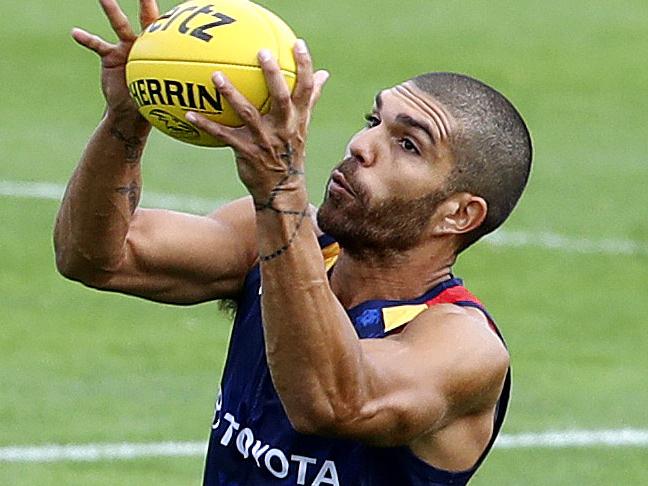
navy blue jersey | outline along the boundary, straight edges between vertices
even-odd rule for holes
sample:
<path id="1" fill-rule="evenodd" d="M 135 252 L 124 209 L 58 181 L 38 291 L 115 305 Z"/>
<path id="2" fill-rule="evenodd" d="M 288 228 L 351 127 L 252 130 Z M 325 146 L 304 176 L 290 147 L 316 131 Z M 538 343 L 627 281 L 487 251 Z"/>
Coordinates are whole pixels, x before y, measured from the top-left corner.
<path id="1" fill-rule="evenodd" d="M 493 436 L 484 454 L 472 469 L 461 472 L 449 472 L 432 467 L 415 456 L 408 447 L 371 447 L 357 441 L 325 438 L 301 434 L 292 428 L 272 383 L 265 355 L 260 303 L 260 270 L 257 265 L 247 276 L 239 300 L 226 363 L 216 406 L 205 469 L 204 486 L 278 485 L 402 486 L 459 485 L 466 484 L 486 455 L 500 429 L 506 408 L 510 386 L 510 373 L 507 378 L 496 412 Z M 463 287 L 461 281 L 453 278 L 440 284 L 417 299 L 406 301 L 367 301 L 347 311 L 360 338 L 381 338 L 395 332 L 429 306 L 441 303 L 451 303 L 483 309 L 480 302 Z M 319 239 L 328 269 L 337 257 L 338 245 L 329 237 L 324 236 Z"/>

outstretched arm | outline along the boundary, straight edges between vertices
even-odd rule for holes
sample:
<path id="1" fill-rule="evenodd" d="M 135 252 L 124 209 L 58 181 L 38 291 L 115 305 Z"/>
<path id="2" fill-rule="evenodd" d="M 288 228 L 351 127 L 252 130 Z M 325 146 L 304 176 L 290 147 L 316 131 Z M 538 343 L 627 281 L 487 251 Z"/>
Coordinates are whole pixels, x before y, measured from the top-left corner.
<path id="1" fill-rule="evenodd" d="M 235 295 L 241 286 L 245 275 L 256 259 L 256 246 L 254 228 L 254 212 L 249 199 L 234 202 L 216 211 L 208 217 L 199 217 L 166 211 L 138 209 L 141 187 L 140 158 L 151 127 L 139 114 L 129 94 L 125 79 L 125 65 L 136 35 L 115 0 L 100 0 L 101 5 L 119 40 L 115 45 L 83 30 L 74 28 L 72 35 L 78 43 L 99 55 L 102 63 L 102 86 L 107 105 L 103 119 L 90 140 L 69 183 L 57 217 L 54 235 L 57 267 L 65 276 L 97 288 L 128 293 L 159 301 L 175 303 L 192 303 Z M 140 0 L 140 22 L 143 29 L 158 17 L 156 0 Z"/>
<path id="2" fill-rule="evenodd" d="M 116 45 L 109 43 L 97 36 L 75 27 L 72 32 L 73 40 L 100 56 L 102 68 L 101 75 L 103 93 L 107 103 L 103 119 L 87 145 L 81 160 L 70 181 L 58 216 L 55 231 L 55 240 L 58 267 L 66 274 L 81 275 L 89 264 L 105 270 L 113 269 L 119 262 L 130 221 L 139 201 L 141 184 L 140 161 L 142 151 L 151 127 L 139 114 L 129 95 L 125 79 L 125 67 L 130 50 L 136 38 L 127 18 L 115 0 L 101 0 L 100 4 L 118 38 Z M 140 5 L 140 19 L 143 28 L 157 17 L 158 11 L 155 0 L 141 0 Z"/>

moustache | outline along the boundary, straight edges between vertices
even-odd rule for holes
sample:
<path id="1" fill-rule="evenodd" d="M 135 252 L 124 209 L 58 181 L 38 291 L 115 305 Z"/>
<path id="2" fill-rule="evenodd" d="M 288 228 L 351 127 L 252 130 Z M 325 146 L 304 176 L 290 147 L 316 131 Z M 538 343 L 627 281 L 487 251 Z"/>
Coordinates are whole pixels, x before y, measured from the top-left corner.
<path id="1" fill-rule="evenodd" d="M 360 165 L 356 159 L 352 157 L 347 157 L 334 167 L 333 171 L 337 170 L 343 175 L 346 182 L 357 197 L 360 203 L 364 206 L 368 205 L 369 197 L 369 192 L 361 182 L 357 179 L 356 175 L 360 167 Z"/>
<path id="2" fill-rule="evenodd" d="M 365 199 L 367 192 L 360 182 L 358 182 L 355 176 L 359 168 L 358 162 L 352 157 L 347 157 L 340 162 L 334 169 L 339 171 L 344 177 L 347 183 L 356 195 L 360 196 L 362 201 Z"/>

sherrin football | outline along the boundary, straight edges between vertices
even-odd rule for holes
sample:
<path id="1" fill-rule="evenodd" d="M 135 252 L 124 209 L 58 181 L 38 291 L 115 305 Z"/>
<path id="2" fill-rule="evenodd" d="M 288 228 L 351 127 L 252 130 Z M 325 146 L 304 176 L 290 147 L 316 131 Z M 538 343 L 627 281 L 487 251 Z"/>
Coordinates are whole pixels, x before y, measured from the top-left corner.
<path id="1" fill-rule="evenodd" d="M 216 71 L 221 71 L 248 100 L 264 114 L 269 110 L 269 96 L 264 76 L 257 58 L 258 51 L 265 47 L 275 56 L 291 90 L 295 84 L 296 68 L 292 50 L 296 37 L 290 28 L 277 16 L 263 7 L 246 0 L 192 0 L 176 6 L 147 27 L 137 39 L 131 50 L 126 69 L 126 76 L 129 90 L 142 115 L 154 126 L 171 137 L 194 145 L 215 147 L 222 146 L 221 142 L 192 125 L 185 117 L 186 111 L 194 111 L 216 122 L 230 126 L 239 126 L 243 123 L 232 108 L 216 89 L 210 77 Z"/>

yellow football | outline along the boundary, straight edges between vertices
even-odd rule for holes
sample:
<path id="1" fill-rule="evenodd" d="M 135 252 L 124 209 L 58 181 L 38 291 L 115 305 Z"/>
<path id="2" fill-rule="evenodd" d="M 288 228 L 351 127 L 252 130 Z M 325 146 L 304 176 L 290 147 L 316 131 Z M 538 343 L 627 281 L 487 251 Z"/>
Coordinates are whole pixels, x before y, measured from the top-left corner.
<path id="1" fill-rule="evenodd" d="M 193 126 L 185 117 L 186 112 L 195 111 L 216 122 L 230 126 L 241 126 L 242 122 L 232 108 L 216 89 L 210 77 L 216 71 L 221 71 L 248 100 L 264 114 L 269 110 L 269 96 L 264 76 L 257 58 L 258 51 L 266 47 L 276 58 L 291 90 L 295 84 L 296 70 L 292 50 L 296 37 L 290 28 L 277 16 L 263 7 L 246 0 L 191 0 L 175 7 L 163 15 L 144 30 L 132 47 L 126 69 L 127 83 L 132 97 L 144 117 L 154 126 L 171 137 L 195 145 L 216 147 L 223 145 L 220 141 Z"/>

